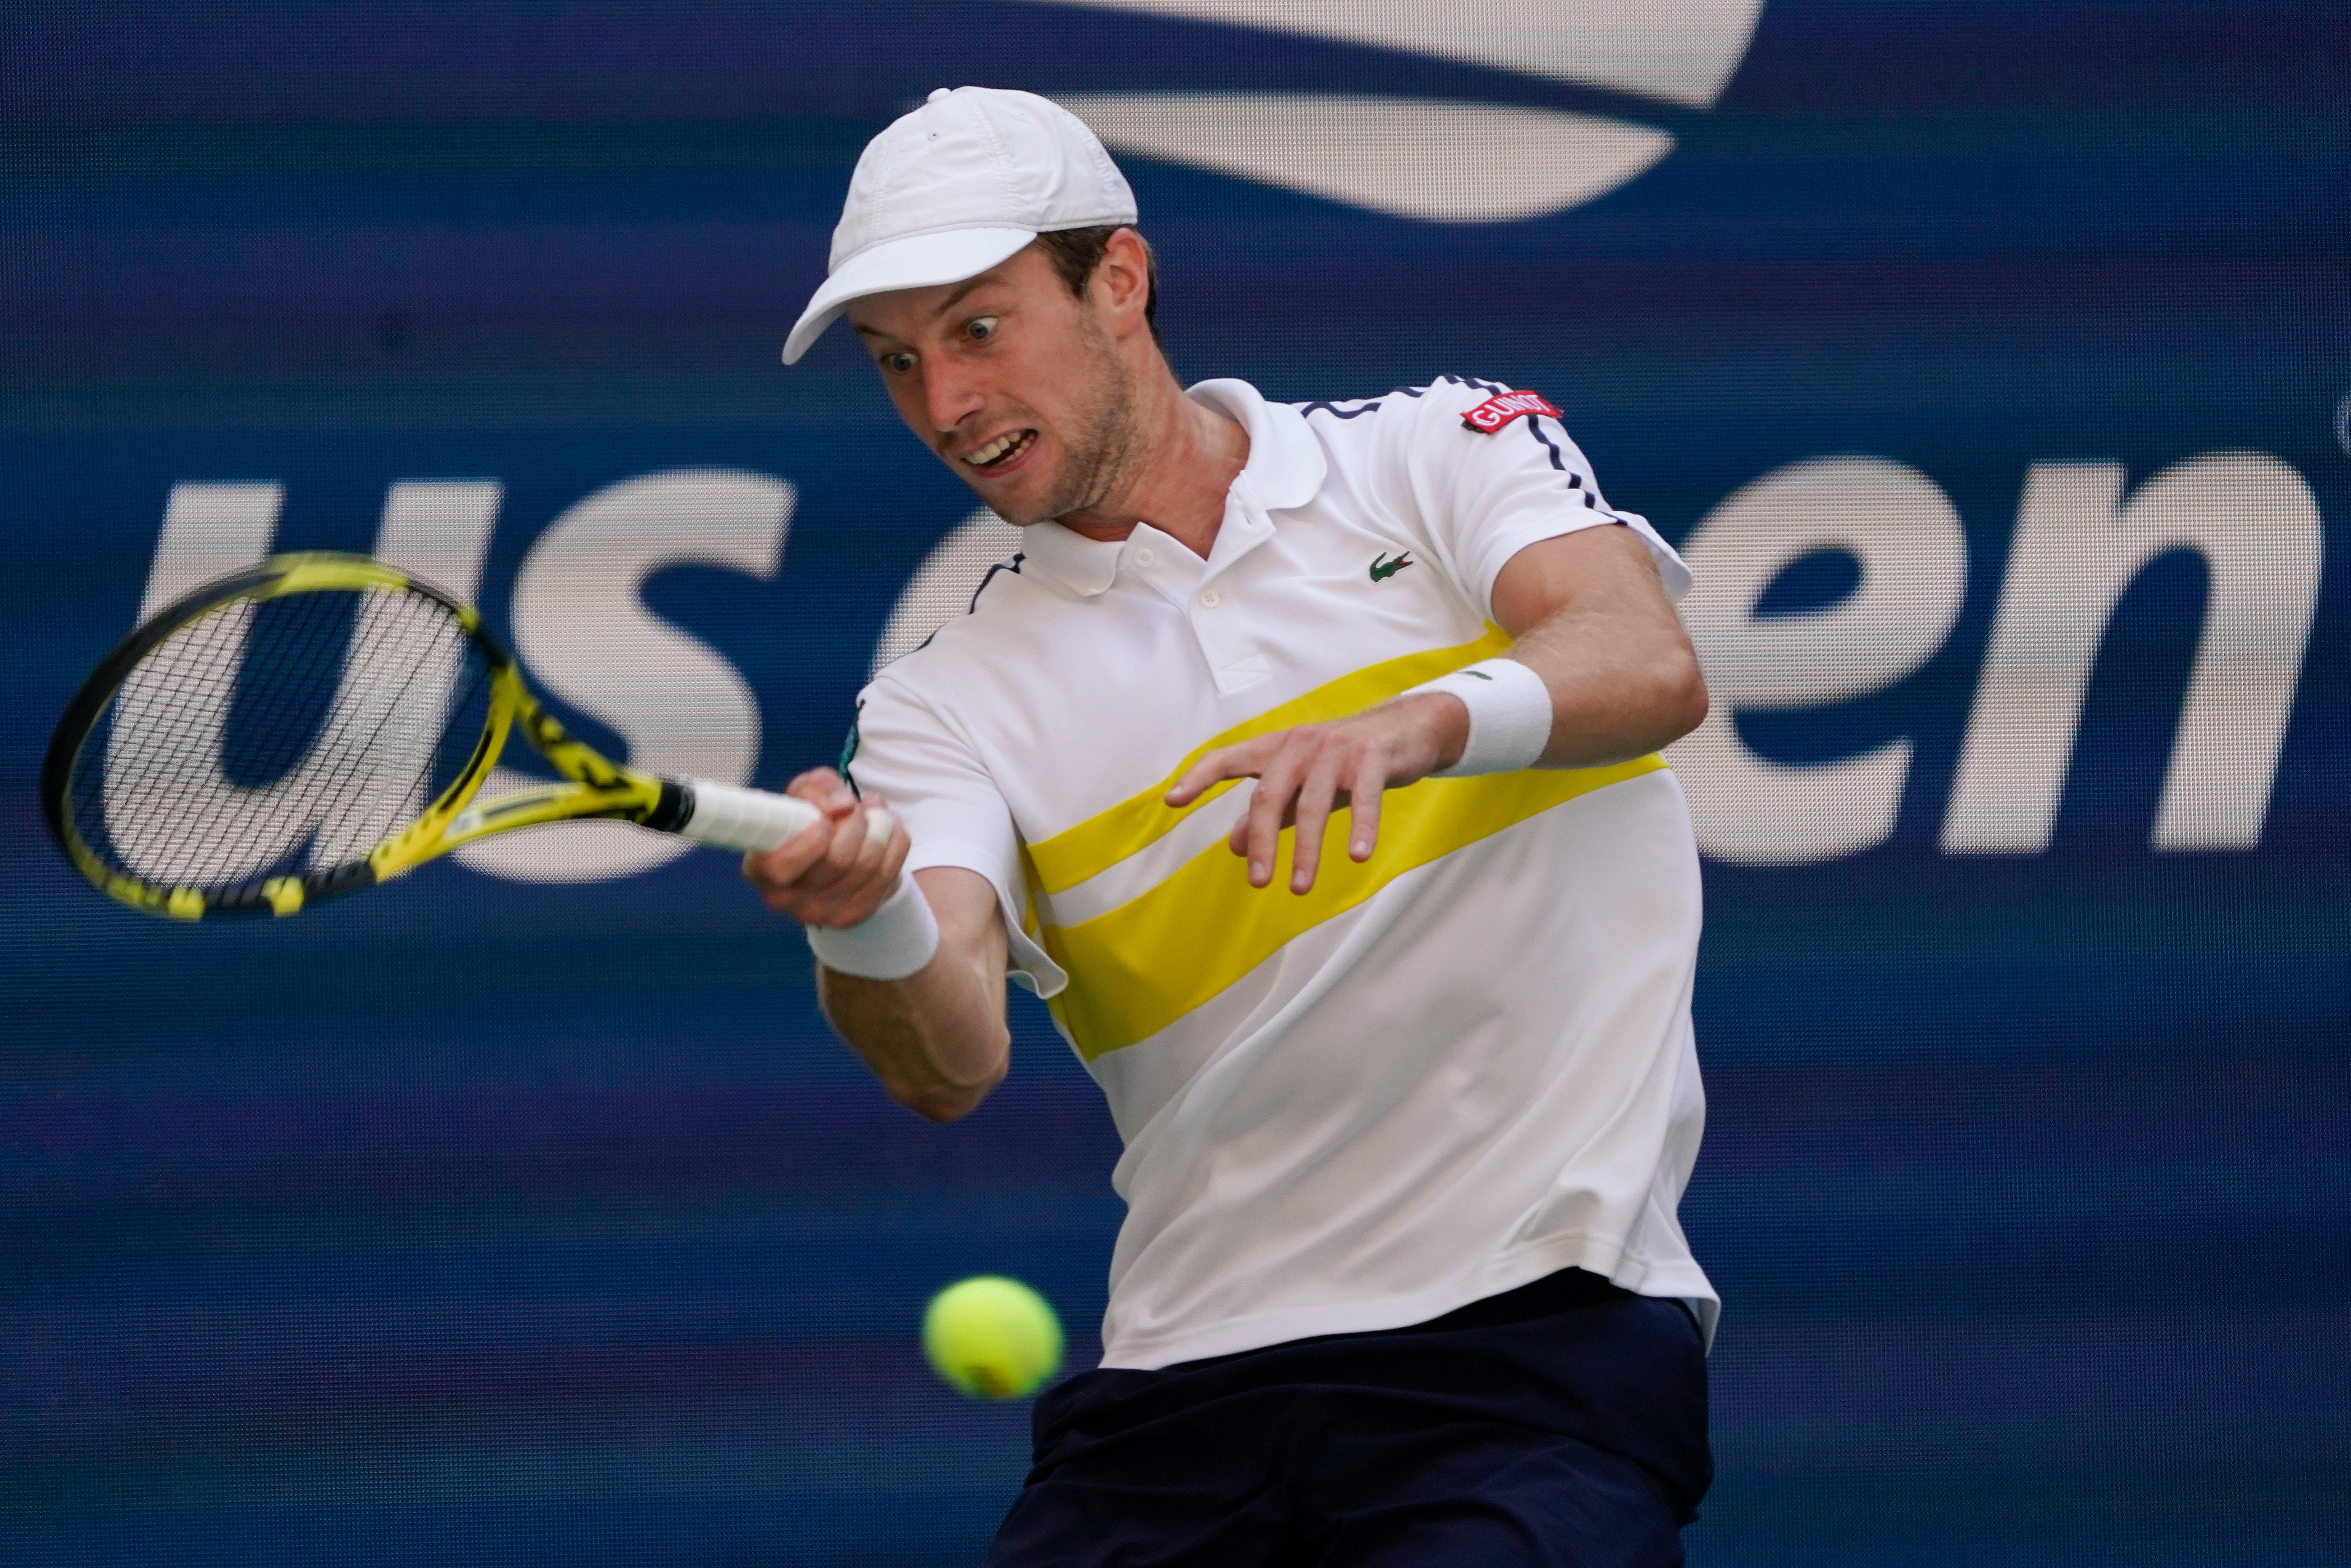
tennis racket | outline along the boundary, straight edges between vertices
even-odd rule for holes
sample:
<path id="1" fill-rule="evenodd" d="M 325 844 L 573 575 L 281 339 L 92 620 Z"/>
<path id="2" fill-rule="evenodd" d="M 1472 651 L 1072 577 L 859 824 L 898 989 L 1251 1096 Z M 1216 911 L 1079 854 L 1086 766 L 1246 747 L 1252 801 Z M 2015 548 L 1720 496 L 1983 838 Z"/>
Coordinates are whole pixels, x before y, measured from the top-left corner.
<path id="1" fill-rule="evenodd" d="M 626 821 L 739 852 L 775 848 L 820 815 L 799 800 L 715 782 L 664 779 L 614 763 L 566 732 L 525 686 L 512 657 L 485 628 L 476 611 L 428 584 L 363 556 L 308 552 L 280 556 L 195 591 L 142 622 L 90 675 L 63 715 L 44 759 L 41 797 L 51 834 L 94 885 L 131 907 L 179 919 L 286 915 L 388 881 L 474 840 L 549 823 L 594 818 Z M 518 731 L 564 781 L 476 800 L 504 747 Z M 887 832 L 887 815 L 875 807 L 872 826 Z"/>

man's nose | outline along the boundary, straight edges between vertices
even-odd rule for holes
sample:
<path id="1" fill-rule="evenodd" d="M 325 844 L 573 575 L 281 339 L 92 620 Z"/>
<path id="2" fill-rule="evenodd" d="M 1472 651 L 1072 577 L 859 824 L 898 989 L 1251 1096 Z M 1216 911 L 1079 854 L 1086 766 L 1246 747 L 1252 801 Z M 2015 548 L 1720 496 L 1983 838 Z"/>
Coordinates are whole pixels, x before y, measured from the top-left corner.
<path id="1" fill-rule="evenodd" d="M 927 365 L 925 379 L 925 413 L 935 430 L 942 434 L 951 432 L 963 421 L 984 406 L 985 398 L 975 375 L 950 361 Z"/>

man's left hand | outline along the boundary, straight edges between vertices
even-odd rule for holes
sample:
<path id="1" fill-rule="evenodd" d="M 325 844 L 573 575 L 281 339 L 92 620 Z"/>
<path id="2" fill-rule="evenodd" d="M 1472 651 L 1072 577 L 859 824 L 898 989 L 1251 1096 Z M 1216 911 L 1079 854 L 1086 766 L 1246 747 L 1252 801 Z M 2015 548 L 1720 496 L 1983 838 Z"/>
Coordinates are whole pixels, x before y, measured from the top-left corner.
<path id="1" fill-rule="evenodd" d="M 1171 808 L 1186 806 L 1220 780 L 1249 777 L 1258 780 L 1249 809 L 1228 837 L 1233 852 L 1248 856 L 1249 883 L 1261 889 L 1271 883 L 1281 828 L 1296 826 L 1290 890 L 1304 894 L 1315 882 L 1327 821 L 1342 805 L 1350 812 L 1349 854 L 1357 862 L 1367 861 L 1376 845 L 1383 790 L 1413 783 L 1458 758 L 1468 740 L 1469 714 L 1459 699 L 1438 692 L 1402 697 L 1343 719 L 1278 731 L 1204 755 L 1164 798 Z"/>
<path id="2" fill-rule="evenodd" d="M 1493 584 L 1493 620 L 1514 639 L 1508 656 L 1541 675 L 1553 700 L 1553 725 L 1538 768 L 1603 767 L 1648 754 L 1693 730 L 1707 716 L 1708 698 L 1696 653 L 1667 598 L 1648 549 L 1629 527 L 1592 527 L 1530 544 L 1508 560 Z M 1344 719 L 1279 731 L 1204 755 L 1165 797 L 1173 808 L 1189 805 L 1219 780 L 1253 776 L 1259 780 L 1249 810 L 1229 836 L 1233 852 L 1248 856 L 1252 886 L 1270 885 L 1281 828 L 1296 823 L 1290 891 L 1302 894 L 1314 884 L 1328 818 L 1342 804 L 1350 811 L 1350 858 L 1365 862 L 1377 842 L 1383 789 L 1411 784 L 1459 759 L 1469 736 L 1468 709 L 1452 695 L 1430 693 L 1403 696 Z"/>

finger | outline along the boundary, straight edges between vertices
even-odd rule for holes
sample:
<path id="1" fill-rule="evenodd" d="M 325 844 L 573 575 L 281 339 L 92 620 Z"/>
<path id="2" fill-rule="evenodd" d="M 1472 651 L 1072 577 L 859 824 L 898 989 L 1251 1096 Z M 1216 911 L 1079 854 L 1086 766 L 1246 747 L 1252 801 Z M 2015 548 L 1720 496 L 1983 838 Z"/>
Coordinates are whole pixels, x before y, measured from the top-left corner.
<path id="1" fill-rule="evenodd" d="M 846 817 L 827 820 L 823 824 L 831 832 L 823 852 L 805 867 L 793 883 L 794 888 L 810 899 L 836 894 L 852 873 L 867 833 L 867 820 L 862 812 L 852 812 Z"/>
<path id="2" fill-rule="evenodd" d="M 1200 767 L 1207 767 L 1211 761 L 1222 758 L 1220 778 L 1259 777 L 1259 794 L 1263 793 L 1263 771 L 1294 738 L 1308 732 L 1299 728 L 1277 733 L 1203 757 Z M 1246 809 L 1235 821 L 1227 839 L 1229 850 L 1236 857 L 1247 854 L 1252 819 Z M 1175 803 L 1175 791 L 1170 791 L 1170 803 Z"/>
<path id="3" fill-rule="evenodd" d="M 830 880 L 836 883 L 851 880 L 855 877 L 867 845 L 876 836 L 872 821 L 864 811 L 853 809 L 835 821 L 832 840 L 821 865 L 831 875 Z"/>
<path id="4" fill-rule="evenodd" d="M 789 878 L 778 876 L 768 867 L 778 851 L 763 853 L 746 853 L 740 864 L 741 874 L 758 894 L 763 904 L 773 913 L 787 913 L 788 894 L 784 888 Z"/>
<path id="5" fill-rule="evenodd" d="M 1254 820 L 1250 808 L 1245 808 L 1236 819 L 1228 835 L 1228 844 L 1231 853 L 1237 856 L 1248 854 Z M 1287 796 L 1274 797 L 1276 804 L 1275 831 L 1290 821 Z M 1256 800 L 1262 795 L 1270 778 L 1270 774 L 1259 778 L 1257 789 L 1251 796 L 1252 809 Z M 1294 779 L 1301 769 L 1293 768 L 1287 776 Z"/>
<path id="6" fill-rule="evenodd" d="M 852 874 L 862 880 L 872 881 L 877 878 L 898 834 L 893 818 L 886 811 L 870 810 L 863 814 L 863 837 L 853 863 Z"/>
<path id="7" fill-rule="evenodd" d="M 1278 852 L 1278 836 L 1311 755 L 1313 739 L 1302 732 L 1293 731 L 1278 757 L 1260 774 L 1244 821 L 1249 883 L 1260 889 L 1270 885 Z"/>
<path id="8" fill-rule="evenodd" d="M 799 775 L 787 786 L 786 794 L 817 807 L 823 814 L 784 842 L 767 852 L 745 856 L 741 873 L 760 892 L 771 909 L 790 914 L 788 904 L 777 899 L 820 862 L 832 846 L 831 823 L 855 806 L 855 797 L 837 770 L 816 767 Z"/>
<path id="9" fill-rule="evenodd" d="M 911 849 L 910 835 L 884 799 L 877 794 L 867 794 L 861 799 L 868 834 L 879 855 L 889 857 L 888 869 L 893 873 Z"/>
<path id="10" fill-rule="evenodd" d="M 1349 786 L 1350 857 L 1359 862 L 1368 861 L 1377 842 L 1386 777 L 1386 763 L 1376 747 L 1368 747 L 1356 763 Z"/>
<path id="11" fill-rule="evenodd" d="M 793 779 L 787 788 L 786 794 L 807 801 L 833 817 L 844 817 L 858 805 L 857 797 L 841 775 L 833 768 L 820 767 L 807 770 Z"/>
<path id="12" fill-rule="evenodd" d="M 766 894 L 791 883 L 824 854 L 831 838 L 830 819 L 819 816 L 782 843 L 770 850 L 745 854 L 742 862 L 742 875 L 755 887 Z"/>
<path id="13" fill-rule="evenodd" d="M 748 863 L 747 859 L 745 875 L 758 892 L 762 902 L 770 912 L 798 917 L 807 896 L 797 877 L 778 879 L 766 874 Z"/>
<path id="14" fill-rule="evenodd" d="M 892 828 L 890 831 L 870 831 L 850 872 L 809 906 L 806 923 L 839 926 L 854 925 L 872 916 L 899 888 L 904 862 L 911 852 L 911 841 L 902 829 Z M 886 812 L 869 811 L 869 823 L 876 825 L 892 821 Z"/>
<path id="15" fill-rule="evenodd" d="M 1265 760 L 1279 754 L 1281 743 L 1290 732 L 1284 731 L 1203 754 L 1164 797 L 1165 803 L 1172 807 L 1185 806 L 1220 780 L 1258 775 Z"/>
<path id="16" fill-rule="evenodd" d="M 1325 745 L 1306 773 L 1296 799 L 1290 892 L 1300 895 L 1311 889 L 1319 870 L 1323 834 L 1332 810 L 1342 772 L 1348 760 L 1345 747 Z"/>

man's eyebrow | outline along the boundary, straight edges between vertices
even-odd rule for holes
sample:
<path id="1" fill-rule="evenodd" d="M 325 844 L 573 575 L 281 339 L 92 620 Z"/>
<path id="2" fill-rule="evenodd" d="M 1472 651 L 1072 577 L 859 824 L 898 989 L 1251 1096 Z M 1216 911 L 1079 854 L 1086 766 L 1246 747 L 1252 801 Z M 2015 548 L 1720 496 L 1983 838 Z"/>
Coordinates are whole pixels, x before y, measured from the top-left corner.
<path id="1" fill-rule="evenodd" d="M 991 276 L 984 274 L 967 281 L 945 298 L 933 313 L 935 319 L 952 309 L 972 292 L 987 284 L 996 281 Z"/>
<path id="2" fill-rule="evenodd" d="M 946 297 L 933 311 L 934 319 L 951 310 L 975 290 L 996 280 L 990 277 L 984 275 L 967 281 Z M 852 320 L 849 323 L 852 331 L 863 337 L 895 340 L 893 335 L 873 327 Z"/>

